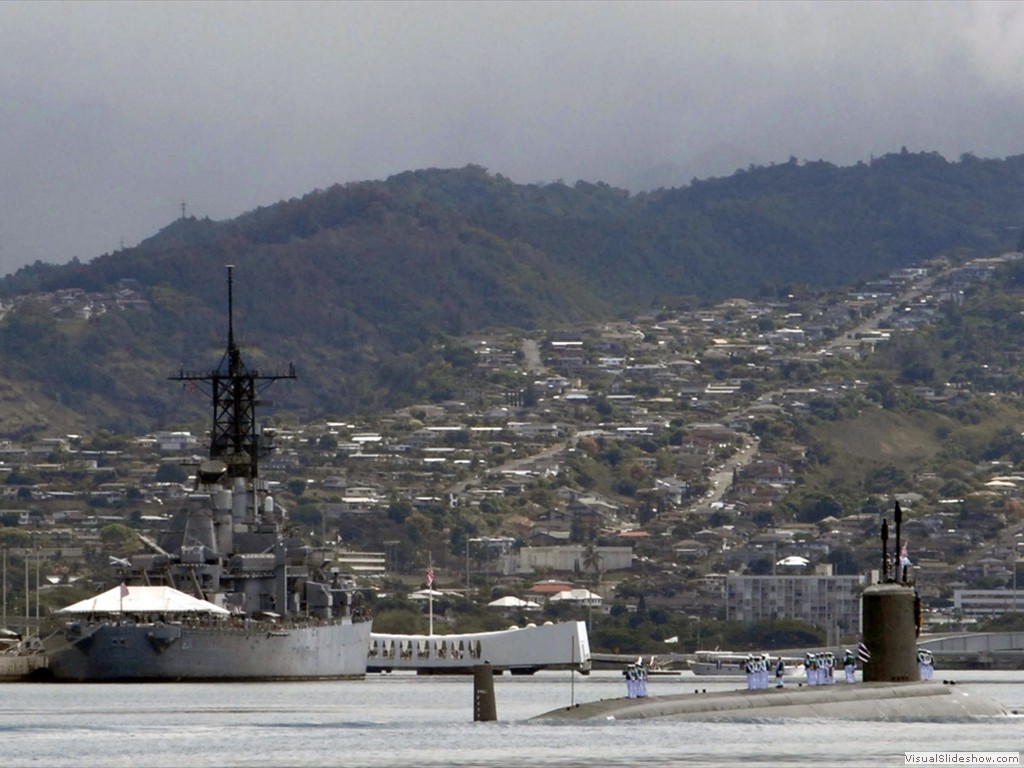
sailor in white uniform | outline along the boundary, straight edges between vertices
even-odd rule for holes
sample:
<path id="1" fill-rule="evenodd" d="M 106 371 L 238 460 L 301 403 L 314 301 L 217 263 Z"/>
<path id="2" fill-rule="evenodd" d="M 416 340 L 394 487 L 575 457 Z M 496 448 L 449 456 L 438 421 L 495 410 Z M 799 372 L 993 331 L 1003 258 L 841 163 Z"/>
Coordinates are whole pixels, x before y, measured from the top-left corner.
<path id="1" fill-rule="evenodd" d="M 925 680 L 930 680 L 933 672 L 933 658 L 930 652 L 926 650 L 918 650 L 917 654 L 917 658 L 919 669 L 920 679 Z"/>
<path id="2" fill-rule="evenodd" d="M 844 651 L 843 663 L 845 674 L 845 681 L 848 683 L 854 683 L 855 681 L 854 677 L 856 668 L 856 658 L 850 650 L 849 648 Z"/>

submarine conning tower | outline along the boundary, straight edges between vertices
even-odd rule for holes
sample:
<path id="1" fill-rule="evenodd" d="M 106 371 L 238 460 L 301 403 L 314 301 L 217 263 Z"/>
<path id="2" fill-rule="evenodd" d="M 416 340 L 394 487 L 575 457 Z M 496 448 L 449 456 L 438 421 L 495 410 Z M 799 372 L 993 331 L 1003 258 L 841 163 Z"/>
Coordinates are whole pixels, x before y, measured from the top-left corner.
<path id="1" fill-rule="evenodd" d="M 917 660 L 915 593 L 914 587 L 895 583 L 884 583 L 867 586 L 862 596 L 862 609 L 863 643 L 871 654 L 869 659 L 863 662 L 863 682 L 915 682 L 921 680 Z"/>
<path id="2" fill-rule="evenodd" d="M 888 523 L 883 521 L 881 531 L 882 551 L 882 566 L 880 582 L 866 588 L 862 595 L 862 645 L 870 655 L 863 663 L 863 682 L 915 682 L 921 680 L 917 658 L 917 638 L 919 630 L 920 602 L 916 589 L 908 580 L 907 566 L 903 563 L 900 545 L 900 531 L 902 515 L 898 501 L 895 505 L 896 548 L 892 560 L 888 551 Z"/>

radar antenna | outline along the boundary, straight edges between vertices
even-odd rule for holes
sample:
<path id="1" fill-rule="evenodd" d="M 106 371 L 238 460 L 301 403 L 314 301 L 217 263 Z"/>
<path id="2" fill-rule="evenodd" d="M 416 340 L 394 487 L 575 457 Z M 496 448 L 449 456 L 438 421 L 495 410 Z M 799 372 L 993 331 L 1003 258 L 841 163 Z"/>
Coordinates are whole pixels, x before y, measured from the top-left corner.
<path id="1" fill-rule="evenodd" d="M 257 429 L 255 414 L 258 392 L 278 379 L 296 379 L 294 364 L 290 364 L 287 373 L 262 374 L 257 370 L 250 370 L 246 368 L 235 340 L 233 325 L 233 265 L 227 265 L 228 291 L 228 346 L 218 368 L 209 372 L 183 370 L 169 379 L 184 382 L 196 382 L 209 388 L 213 407 L 213 420 L 210 438 L 209 458 L 224 462 L 230 477 L 240 477 L 252 481 L 258 477 L 258 456 L 270 448 L 262 444 Z"/>

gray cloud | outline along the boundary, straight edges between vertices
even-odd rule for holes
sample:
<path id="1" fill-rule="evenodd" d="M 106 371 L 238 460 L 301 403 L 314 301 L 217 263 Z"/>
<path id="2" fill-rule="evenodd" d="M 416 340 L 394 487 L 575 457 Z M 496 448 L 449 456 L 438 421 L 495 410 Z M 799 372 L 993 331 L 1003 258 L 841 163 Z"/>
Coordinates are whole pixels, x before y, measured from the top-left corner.
<path id="1" fill-rule="evenodd" d="M 1018 129 L 1024 113 L 1024 6 L 1009 3 L 629 2 L 60 3 L 0 3 L 0 39 L 5 65 L 0 76 L 0 273 L 32 261 L 85 260 L 148 236 L 177 216 L 182 199 L 194 215 L 224 218 L 337 182 L 379 178 L 404 170 L 478 163 L 518 181 L 599 180 L 630 188 L 683 184 L 693 177 L 729 174 L 738 167 L 796 157 L 847 164 L 906 147 L 956 157 L 964 152 L 997 158 L 1022 152 Z"/>

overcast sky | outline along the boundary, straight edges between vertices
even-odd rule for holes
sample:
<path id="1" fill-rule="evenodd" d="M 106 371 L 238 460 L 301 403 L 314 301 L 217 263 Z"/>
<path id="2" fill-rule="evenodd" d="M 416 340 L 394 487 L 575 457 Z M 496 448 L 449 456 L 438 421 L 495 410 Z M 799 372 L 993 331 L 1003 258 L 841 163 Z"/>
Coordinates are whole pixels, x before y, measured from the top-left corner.
<path id="1" fill-rule="evenodd" d="M 0 4 L 0 275 L 37 260 L 59 264 L 77 255 L 82 261 L 139 242 L 178 217 L 183 200 L 190 215 L 222 219 L 339 182 L 382 178 L 404 170 L 477 164 L 521 182 L 585 179 L 631 188 L 684 185 L 692 178 L 728 174 L 751 163 L 823 159 L 843 165 L 901 149 L 999 158 L 1024 152 L 1024 5 L 1010 2 L 423 2 L 240 3 L 218 2 L 8 2 Z"/>

